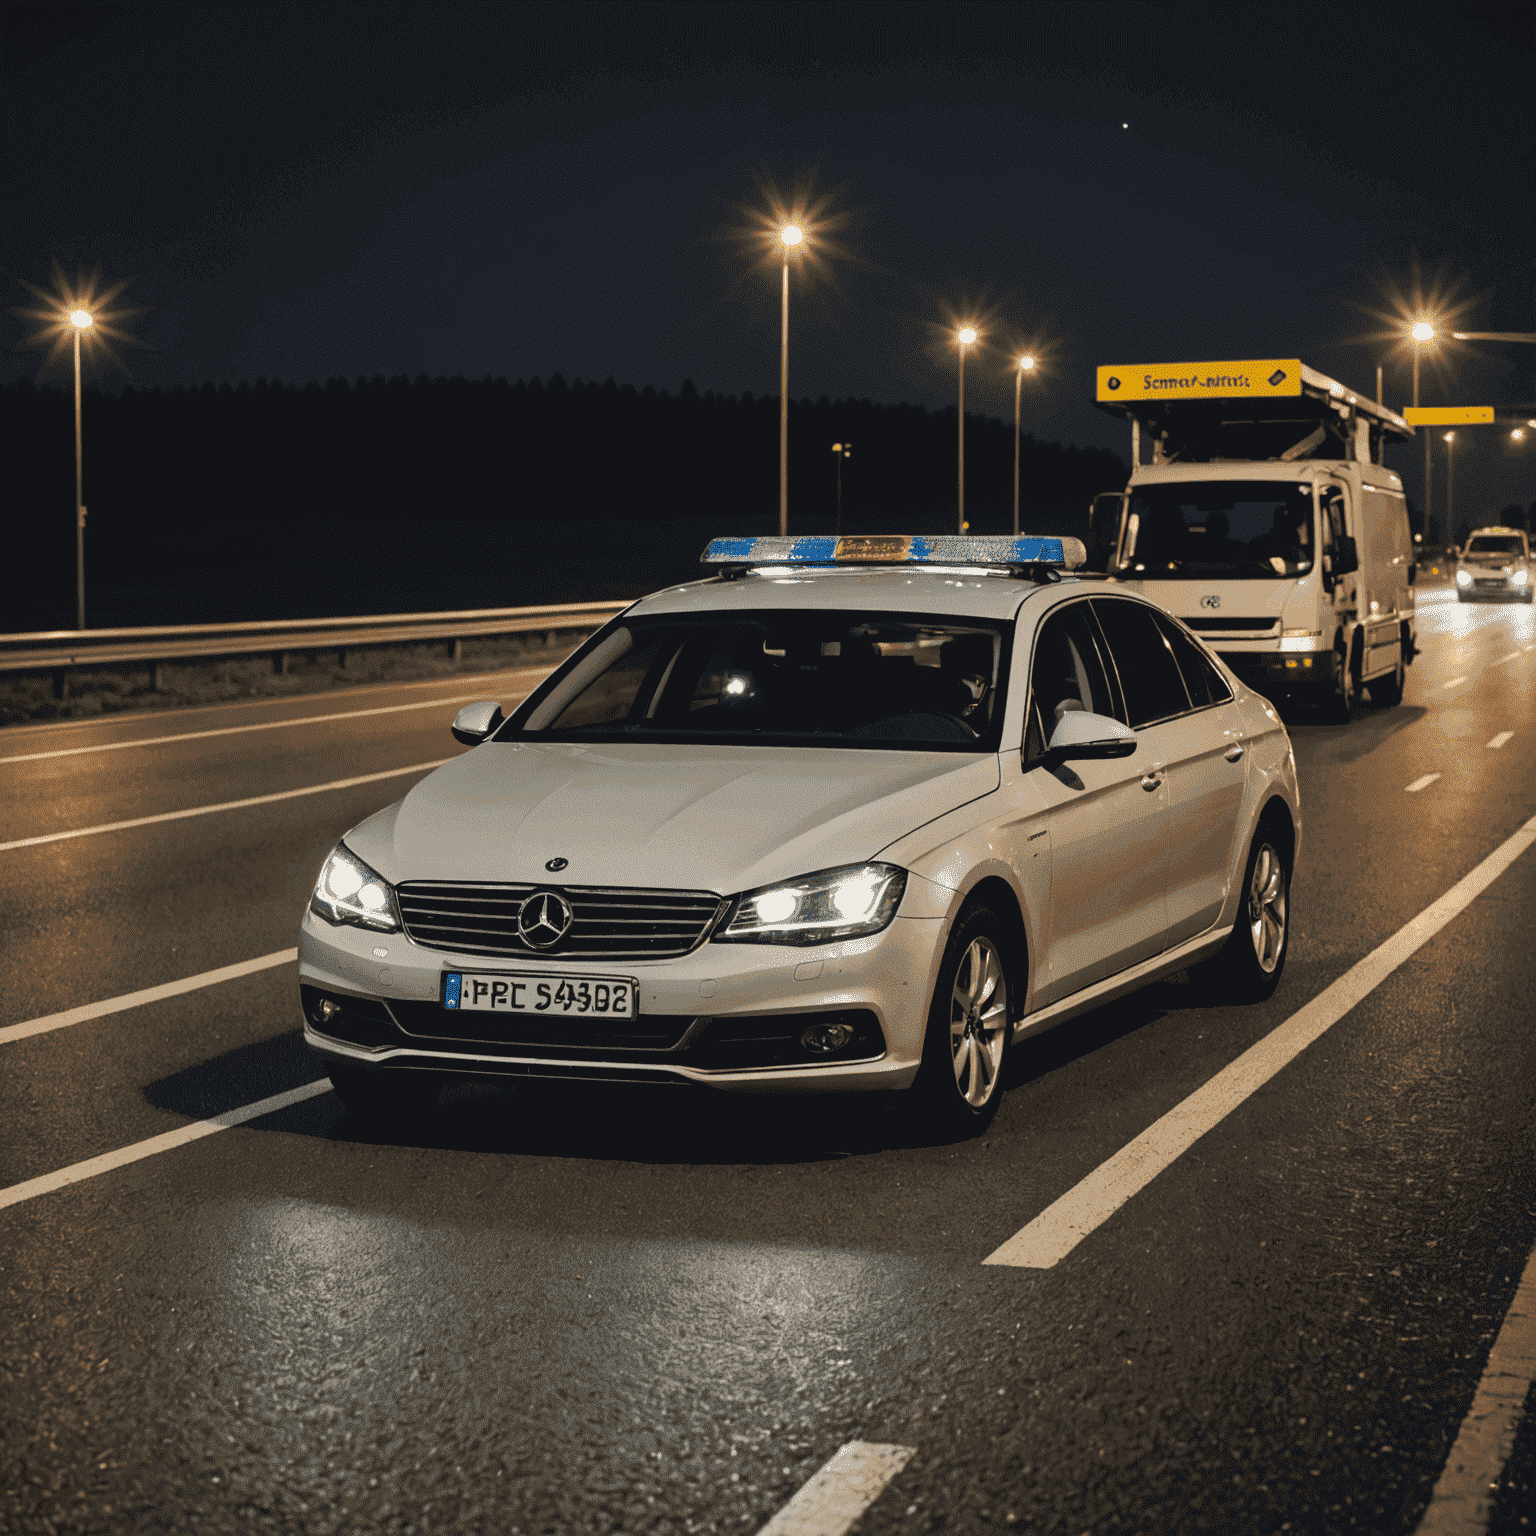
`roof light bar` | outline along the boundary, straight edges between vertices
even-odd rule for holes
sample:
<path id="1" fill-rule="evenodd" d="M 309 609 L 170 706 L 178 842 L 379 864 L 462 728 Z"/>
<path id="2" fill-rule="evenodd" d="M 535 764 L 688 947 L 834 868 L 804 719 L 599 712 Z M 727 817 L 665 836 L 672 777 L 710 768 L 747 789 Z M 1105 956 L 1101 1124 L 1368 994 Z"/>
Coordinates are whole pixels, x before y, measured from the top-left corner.
<path id="1" fill-rule="evenodd" d="M 951 566 L 1046 566 L 1071 570 L 1086 563 L 1086 548 L 1074 537 L 929 535 L 780 536 L 724 537 L 712 540 L 701 556 L 701 564 L 737 567 L 769 565 L 927 564 Z"/>

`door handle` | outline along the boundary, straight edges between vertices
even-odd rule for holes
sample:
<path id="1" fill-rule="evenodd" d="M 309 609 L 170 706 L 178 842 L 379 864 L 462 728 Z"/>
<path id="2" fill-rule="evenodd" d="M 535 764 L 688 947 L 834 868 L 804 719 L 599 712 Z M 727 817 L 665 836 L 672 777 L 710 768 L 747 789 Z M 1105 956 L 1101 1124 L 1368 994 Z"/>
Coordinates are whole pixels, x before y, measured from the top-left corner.
<path id="1" fill-rule="evenodd" d="M 1234 743 L 1229 746 L 1224 755 L 1227 761 L 1232 762 L 1236 762 L 1243 757 L 1245 749 L 1240 743 Z"/>
<path id="2" fill-rule="evenodd" d="M 1143 789 L 1149 792 L 1158 789 L 1165 777 L 1164 771 L 1160 769 L 1155 769 L 1142 776 L 1140 782 Z"/>

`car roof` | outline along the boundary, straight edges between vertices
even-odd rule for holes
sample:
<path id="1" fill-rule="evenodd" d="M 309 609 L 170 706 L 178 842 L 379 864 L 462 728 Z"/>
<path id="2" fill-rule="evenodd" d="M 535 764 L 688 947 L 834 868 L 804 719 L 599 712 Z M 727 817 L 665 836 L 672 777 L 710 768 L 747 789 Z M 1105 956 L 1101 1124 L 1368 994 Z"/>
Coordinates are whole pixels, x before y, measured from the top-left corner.
<path id="1" fill-rule="evenodd" d="M 628 611 L 640 616 L 777 609 L 809 609 L 905 612 L 994 620 L 1013 619 L 1034 597 L 1060 596 L 1067 585 L 1087 590 L 1096 585 L 1065 574 L 1043 586 L 1003 571 L 984 571 L 973 568 L 894 566 L 768 567 L 753 569 L 730 579 L 715 577 L 668 588 L 640 600 Z"/>

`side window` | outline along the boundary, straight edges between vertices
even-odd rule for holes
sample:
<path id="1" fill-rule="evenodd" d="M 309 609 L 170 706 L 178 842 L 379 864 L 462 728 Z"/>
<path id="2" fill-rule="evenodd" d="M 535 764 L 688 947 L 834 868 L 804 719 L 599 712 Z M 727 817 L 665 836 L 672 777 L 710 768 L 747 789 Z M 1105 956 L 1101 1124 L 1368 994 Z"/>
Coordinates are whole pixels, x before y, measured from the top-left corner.
<path id="1" fill-rule="evenodd" d="M 1232 696 L 1229 686 L 1218 670 L 1195 642 L 1168 617 L 1158 614 L 1155 620 L 1176 660 L 1192 704 L 1196 708 L 1228 702 Z"/>
<path id="2" fill-rule="evenodd" d="M 1053 612 L 1045 620 L 1036 639 L 1031 677 L 1031 695 L 1027 718 L 1024 755 L 1026 768 L 1042 755 L 1058 720 L 1073 709 L 1118 718 L 1120 714 L 1087 603 L 1079 600 Z"/>
<path id="3" fill-rule="evenodd" d="M 1347 532 L 1344 497 L 1342 491 L 1336 487 L 1326 487 L 1322 492 L 1323 526 L 1325 538 L 1330 546 L 1335 546 L 1340 538 Z"/>
<path id="4" fill-rule="evenodd" d="M 1096 598 L 1091 603 L 1107 640 L 1125 699 L 1127 722 L 1134 728 L 1189 711 L 1191 704 L 1176 660 L 1150 608 L 1127 600 Z"/>

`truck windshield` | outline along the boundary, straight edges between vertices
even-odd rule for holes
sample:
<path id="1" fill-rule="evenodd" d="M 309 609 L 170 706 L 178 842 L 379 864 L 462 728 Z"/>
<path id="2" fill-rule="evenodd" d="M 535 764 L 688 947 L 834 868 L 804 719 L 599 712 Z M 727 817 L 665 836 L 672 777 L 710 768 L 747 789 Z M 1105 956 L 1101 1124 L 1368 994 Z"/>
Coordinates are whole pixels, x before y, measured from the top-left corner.
<path id="1" fill-rule="evenodd" d="M 1146 485 L 1131 491 L 1119 572 L 1167 578 L 1220 576 L 1257 579 L 1300 575 L 1312 570 L 1314 555 L 1313 487 L 1307 482 L 1261 481 L 1211 481 Z"/>

